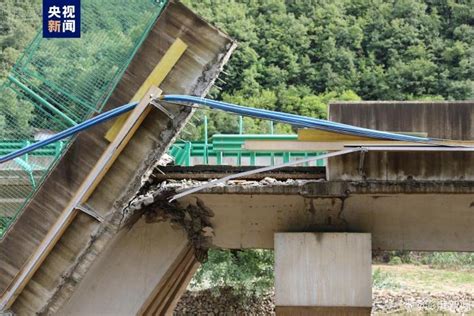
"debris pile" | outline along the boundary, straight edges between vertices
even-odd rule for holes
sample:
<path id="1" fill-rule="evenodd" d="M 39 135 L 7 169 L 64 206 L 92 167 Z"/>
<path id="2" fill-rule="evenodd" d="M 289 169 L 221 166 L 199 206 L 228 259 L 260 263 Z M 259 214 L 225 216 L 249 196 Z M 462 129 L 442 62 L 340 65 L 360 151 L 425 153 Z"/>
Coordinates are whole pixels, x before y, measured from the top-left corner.
<path id="1" fill-rule="evenodd" d="M 260 315 L 275 315 L 273 299 L 273 294 L 269 294 L 261 297 L 247 297 L 243 298 L 233 293 L 231 289 L 208 289 L 200 291 L 188 291 L 183 294 L 175 310 L 174 315 Z"/>
<path id="2" fill-rule="evenodd" d="M 474 293 L 465 292 L 447 293 L 435 293 L 411 291 L 401 291 L 393 292 L 392 291 L 373 291 L 373 303 L 372 314 L 379 315 L 390 313 L 423 313 L 430 314 L 434 313 L 451 314 L 467 314 L 474 311 Z M 242 301 L 240 297 L 228 291 L 211 290 L 187 291 L 181 298 L 175 310 L 175 315 L 233 315 L 237 314 L 242 315 L 274 315 L 274 297 L 273 292 L 261 297 L 254 297 L 248 298 Z"/>
<path id="3" fill-rule="evenodd" d="M 177 192 L 194 187 L 199 186 L 216 180 L 218 179 L 209 179 L 209 181 L 201 181 L 189 179 L 178 180 L 170 179 L 165 181 L 158 184 L 150 181 L 149 185 L 145 184 L 144 185 L 141 191 L 141 195 L 156 195 L 156 192 L 164 188 L 173 189 Z M 214 186 L 218 187 L 231 186 L 241 186 L 245 187 L 254 186 L 269 186 L 274 185 L 281 186 L 285 186 L 302 185 L 309 182 L 319 182 L 323 180 L 299 180 L 289 179 L 282 181 L 270 177 L 266 177 L 260 180 L 230 180 L 225 183 L 218 183 Z"/>

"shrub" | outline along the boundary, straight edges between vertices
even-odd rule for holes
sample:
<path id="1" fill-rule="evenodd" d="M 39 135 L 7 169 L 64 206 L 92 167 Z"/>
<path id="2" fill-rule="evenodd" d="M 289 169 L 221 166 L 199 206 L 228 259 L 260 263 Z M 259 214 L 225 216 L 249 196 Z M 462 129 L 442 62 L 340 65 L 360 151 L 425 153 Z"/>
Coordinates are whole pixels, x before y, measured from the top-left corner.
<path id="1" fill-rule="evenodd" d="M 389 262 L 390 265 L 399 265 L 403 263 L 401 258 L 397 256 L 395 256 L 391 258 Z"/>
<path id="2" fill-rule="evenodd" d="M 390 289 L 399 288 L 400 284 L 394 280 L 392 276 L 387 272 L 382 271 L 379 267 L 373 271 L 372 276 L 372 280 L 373 288 L 376 289 Z"/>
<path id="3" fill-rule="evenodd" d="M 474 253 L 456 252 L 434 252 L 429 254 L 421 259 L 422 263 L 428 265 L 433 268 L 446 269 L 461 269 L 474 270 Z"/>
<path id="4" fill-rule="evenodd" d="M 260 249 L 239 251 L 241 250 L 226 250 L 210 249 L 208 256 L 208 261 L 201 266 L 191 282 L 191 288 L 197 289 L 212 288 L 232 288 L 238 294 L 248 297 L 254 295 L 262 295 L 267 293 L 273 288 L 274 280 L 273 270 L 274 262 L 274 258 L 273 251 Z"/>

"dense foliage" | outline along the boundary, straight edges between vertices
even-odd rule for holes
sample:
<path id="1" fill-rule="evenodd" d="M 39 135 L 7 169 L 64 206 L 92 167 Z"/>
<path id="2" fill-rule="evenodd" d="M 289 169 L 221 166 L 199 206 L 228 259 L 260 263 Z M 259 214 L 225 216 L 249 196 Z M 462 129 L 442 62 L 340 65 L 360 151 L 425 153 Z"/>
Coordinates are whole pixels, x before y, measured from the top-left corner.
<path id="1" fill-rule="evenodd" d="M 40 0 L 28 1 L 2 0 L 0 7 L 0 86 L 1 86 L 13 65 L 23 50 L 37 33 L 40 22 Z M 13 93 L 4 90 L 0 92 L 0 138 L 6 138 L 11 131 L 27 131 L 29 126 L 29 122 L 32 118 L 32 105 L 17 99 Z"/>
<path id="2" fill-rule="evenodd" d="M 441 0 L 331 0 L 284 1 L 280 0 L 256 1 L 226 1 L 210 0 L 196 1 L 186 0 L 188 5 L 236 39 L 239 45 L 228 66 L 219 90 L 214 92 L 215 97 L 244 104 L 313 116 L 324 117 L 327 100 L 336 99 L 353 100 L 358 96 L 364 100 L 451 99 L 469 99 L 474 97 L 474 3 L 470 0 L 463 1 Z M 236 128 L 220 117 L 216 118 L 214 113 L 212 121 L 215 129 L 235 132 Z"/>
<path id="3" fill-rule="evenodd" d="M 200 289 L 210 287 L 214 289 L 231 287 L 235 292 L 244 296 L 248 294 L 265 294 L 273 285 L 273 264 L 274 260 L 272 251 L 268 250 L 237 251 L 210 250 L 208 261 L 198 270 L 191 283 L 191 288 Z"/>
<path id="4" fill-rule="evenodd" d="M 31 1 L 2 0 L 0 7 L 0 81 L 5 78 L 11 67 L 19 56 L 21 52 L 31 40 L 38 31 L 38 27 L 41 21 L 40 10 L 40 5 L 41 1 L 37 0 Z"/>
<path id="5" fill-rule="evenodd" d="M 410 0 L 385 1 L 379 0 L 332 0 L 284 1 L 280 0 L 254 1 L 245 4 L 237 1 L 187 1 L 194 9 L 238 40 L 239 47 L 226 70 L 225 84 L 221 86 L 221 96 L 257 96 L 274 91 L 278 100 L 266 106 L 281 110 L 309 114 L 314 113 L 308 102 L 296 104 L 291 99 L 331 91 L 340 93 L 351 89 L 364 100 L 409 99 L 441 96 L 446 99 L 464 99 L 473 97 L 474 6 L 472 1 Z"/>

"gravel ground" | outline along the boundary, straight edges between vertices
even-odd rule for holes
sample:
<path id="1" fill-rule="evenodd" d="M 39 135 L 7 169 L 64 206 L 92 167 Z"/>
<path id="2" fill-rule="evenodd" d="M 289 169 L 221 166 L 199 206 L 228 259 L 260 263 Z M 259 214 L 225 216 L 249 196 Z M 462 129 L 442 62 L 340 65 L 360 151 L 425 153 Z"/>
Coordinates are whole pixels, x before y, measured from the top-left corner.
<path id="1" fill-rule="evenodd" d="M 243 302 L 229 290 L 222 290 L 219 294 L 210 290 L 198 291 L 187 291 L 181 298 L 175 310 L 175 315 L 206 315 L 210 316 L 215 315 L 274 315 L 273 293 L 262 297 L 252 297 L 247 299 Z"/>
<path id="2" fill-rule="evenodd" d="M 448 314 L 465 315 L 469 313 L 474 313 L 474 293 L 459 292 L 457 293 L 426 293 L 414 291 L 399 291 L 395 292 L 383 290 L 374 290 L 373 295 L 373 314 L 376 315 L 398 313 L 431 315 L 436 313 L 441 314 Z M 189 291 L 185 293 L 179 302 L 174 315 L 274 315 L 273 295 L 272 294 L 259 298 L 250 298 L 244 303 L 240 303 L 237 297 L 228 291 L 225 291 L 221 294 L 217 296 L 209 290 L 205 290 L 199 292 Z"/>
<path id="3" fill-rule="evenodd" d="M 466 314 L 470 312 L 474 312 L 474 293 L 459 292 L 455 293 L 426 293 L 414 291 L 399 291 L 395 292 L 389 291 L 373 291 L 373 313 L 380 314 L 402 312 L 417 312 L 429 314 L 436 313 Z"/>

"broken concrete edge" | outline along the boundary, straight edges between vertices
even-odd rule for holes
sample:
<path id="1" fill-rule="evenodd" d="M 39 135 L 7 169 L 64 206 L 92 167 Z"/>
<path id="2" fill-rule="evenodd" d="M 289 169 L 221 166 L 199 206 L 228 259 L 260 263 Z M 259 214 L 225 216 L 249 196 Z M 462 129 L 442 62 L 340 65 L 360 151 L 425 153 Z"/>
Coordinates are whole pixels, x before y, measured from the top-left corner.
<path id="1" fill-rule="evenodd" d="M 128 205 L 123 214 L 124 217 L 123 224 L 119 227 L 131 229 L 138 220 L 144 216 L 146 223 L 169 221 L 172 226 L 178 229 L 183 229 L 187 234 L 188 239 L 193 247 L 198 261 L 202 263 L 207 260 L 207 252 L 212 246 L 212 238 L 215 234 L 211 220 L 215 213 L 208 207 L 204 203 L 200 198 L 194 197 L 195 202 L 186 205 L 182 205 L 177 201 L 169 202 L 169 199 L 178 191 L 188 188 L 200 185 L 207 182 L 187 180 L 177 181 L 171 180 L 152 184 L 149 180 L 142 188 L 141 192 Z M 240 188 L 247 186 L 280 186 L 299 184 L 308 182 L 304 180 L 288 180 L 284 182 L 267 177 L 260 181 L 234 180 L 229 182 L 227 185 L 234 185 Z"/>
<path id="2" fill-rule="evenodd" d="M 149 223 L 160 222 L 169 222 L 172 227 L 176 229 L 182 229 L 186 232 L 188 240 L 194 249 L 194 253 L 197 260 L 202 263 L 207 260 L 207 253 L 212 244 L 212 237 L 214 233 L 213 227 L 210 220 L 214 215 L 213 211 L 205 205 L 200 199 L 196 198 L 196 204 L 189 204 L 183 207 L 176 202 L 168 202 L 168 199 L 176 192 L 174 188 L 164 185 L 157 188 L 152 195 L 148 193 L 139 197 L 130 204 L 125 214 L 127 218 L 123 225 L 130 229 L 141 217 L 145 217 L 145 222 Z"/>
<path id="3" fill-rule="evenodd" d="M 402 194 L 474 194 L 474 181 L 414 181 L 410 180 L 404 181 L 329 181 L 322 179 L 316 179 L 312 180 L 304 179 L 288 179 L 285 181 L 280 181 L 270 177 L 267 177 L 262 180 L 233 180 L 226 183 L 204 189 L 196 194 L 243 194 L 250 195 L 254 194 L 289 195 L 299 195 L 310 198 L 313 197 L 346 197 L 352 195 Z M 208 181 L 184 180 L 179 180 L 171 179 L 163 182 L 179 191 L 192 187 L 208 183 Z"/>
<path id="4" fill-rule="evenodd" d="M 180 133 L 192 117 L 195 110 L 194 108 L 182 106 L 180 114 L 170 121 L 171 126 L 167 126 L 167 129 L 160 134 L 160 146 L 151 151 L 148 156 L 142 160 L 141 168 L 135 173 L 135 178 L 131 180 L 129 186 L 117 200 L 114 205 L 116 209 L 123 210 L 125 205 L 135 197 L 142 187 L 147 181 L 152 172 L 158 165 L 162 156 L 166 153 L 178 137 Z M 237 47 L 234 42 L 230 42 L 226 48 L 226 52 L 217 55 L 216 60 L 203 70 L 203 76 L 200 77 L 192 88 L 192 91 L 196 91 L 199 95 L 203 96 L 207 95 L 224 66 L 228 61 L 232 53 Z"/>
<path id="5" fill-rule="evenodd" d="M 106 246 L 129 219 L 126 210 L 129 206 L 129 202 L 134 200 L 140 192 L 140 188 L 146 183 L 148 178 L 159 162 L 160 158 L 164 155 L 176 139 L 181 131 L 191 118 L 193 113 L 193 109 L 188 107 L 183 107 L 179 115 L 171 122 L 166 131 L 160 134 L 160 146 L 151 151 L 149 155 L 142 162 L 141 166 L 135 173 L 135 178 L 131 179 L 129 186 L 117 200 L 114 204 L 114 209 L 105 216 L 105 220 L 97 227 L 95 231 L 91 232 L 90 239 L 87 245 L 81 252 L 72 266 L 61 276 L 62 280 L 44 306 L 38 314 L 41 315 L 47 315 L 56 313 L 71 296 L 75 288 L 85 275 L 94 262 L 106 247 Z M 209 92 L 219 74 L 237 46 L 235 42 L 230 42 L 226 47 L 225 53 L 220 54 L 204 69 L 203 74 L 197 81 L 191 90 L 195 94 L 203 96 Z M 200 254 L 202 257 L 202 250 Z"/>
<path id="6" fill-rule="evenodd" d="M 131 229 L 136 222 L 143 216 L 148 223 L 167 221 L 173 226 L 178 229 L 182 229 L 187 233 L 188 239 L 193 247 L 196 255 L 196 259 L 201 263 L 206 261 L 208 249 L 212 247 L 212 238 L 214 234 L 213 226 L 210 219 L 215 216 L 213 211 L 209 208 L 197 197 L 195 197 L 195 203 L 191 203 L 186 205 L 180 205 L 178 201 L 169 202 L 169 199 L 179 190 L 183 190 L 206 182 L 188 180 L 176 181 L 172 180 L 155 183 L 151 181 L 151 176 L 142 187 L 139 194 L 132 200 L 124 210 L 122 223 L 119 227 Z M 235 180 L 229 181 L 229 185 L 245 186 L 286 185 L 291 185 L 296 183 L 300 183 L 300 180 L 288 180 L 284 182 L 267 177 L 260 181 Z"/>
<path id="7" fill-rule="evenodd" d="M 208 194 L 271 195 L 298 195 L 307 198 L 325 198 L 336 197 L 344 200 L 352 195 L 371 195 L 375 197 L 385 195 L 408 194 L 474 194 L 474 182 L 468 181 L 362 181 L 329 181 L 322 179 L 287 179 L 283 181 L 268 177 L 258 181 L 254 180 L 231 180 L 206 189 L 192 196 L 192 202 L 181 203 L 177 201 L 168 202 L 170 198 L 177 192 L 200 186 L 214 180 L 204 181 L 198 181 L 190 179 L 170 179 L 162 181 L 150 176 L 139 192 L 124 211 L 124 215 L 127 219 L 125 225 L 130 226 L 143 216 L 149 222 L 171 220 L 172 224 L 180 227 L 188 233 L 188 238 L 198 254 L 202 253 L 212 246 L 212 240 L 208 238 L 213 236 L 213 228 L 209 218 L 213 216 L 213 211 L 206 206 L 199 196 Z M 197 221 L 195 230 L 191 231 L 190 219 Z"/>

